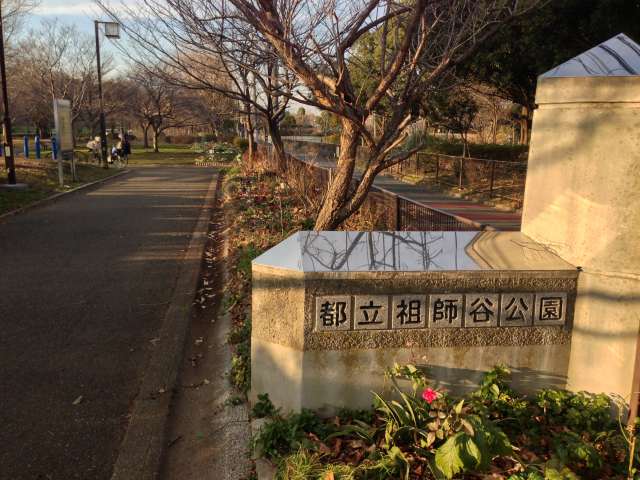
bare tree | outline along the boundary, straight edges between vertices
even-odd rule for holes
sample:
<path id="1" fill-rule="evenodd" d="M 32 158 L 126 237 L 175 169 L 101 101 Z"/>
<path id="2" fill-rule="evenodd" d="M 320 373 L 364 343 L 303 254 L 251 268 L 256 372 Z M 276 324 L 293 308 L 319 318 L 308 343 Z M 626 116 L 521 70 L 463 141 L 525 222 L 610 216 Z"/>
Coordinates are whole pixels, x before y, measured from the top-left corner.
<path id="1" fill-rule="evenodd" d="M 470 84 L 467 88 L 479 106 L 479 112 L 474 122 L 474 126 L 480 135 L 482 142 L 496 144 L 498 141 L 498 133 L 500 124 L 505 124 L 510 122 L 510 114 L 513 103 L 499 96 L 495 90 L 487 85 L 477 84 Z"/>
<path id="2" fill-rule="evenodd" d="M 308 2 L 297 0 L 252 1 L 248 0 L 199 0 L 191 3 L 190 10 L 206 21 L 223 23 L 228 19 L 247 24 L 272 47 L 284 66 L 296 75 L 305 88 L 290 93 L 295 100 L 337 114 L 341 121 L 340 153 L 335 174 L 326 194 L 315 225 L 318 230 L 335 228 L 359 208 L 378 173 L 413 154 L 421 145 L 407 151 L 396 150 L 406 136 L 406 128 L 416 116 L 420 97 L 458 64 L 467 58 L 506 21 L 532 9 L 538 0 L 489 0 L 481 2 L 473 0 L 353 0 L 349 1 L 327 0 Z M 369 70 L 367 88 L 362 88 L 353 81 L 359 63 L 353 49 L 365 35 L 378 35 L 377 68 Z M 362 141 L 368 148 L 369 156 L 359 180 L 354 178 L 357 148 Z M 382 108 L 387 112 L 383 130 L 374 136 L 368 125 L 368 119 Z M 173 4 L 188 3 L 180 0 L 169 0 Z"/>
<path id="3" fill-rule="evenodd" d="M 199 101 L 196 107 L 198 108 L 198 114 L 202 119 L 204 123 L 208 126 L 209 130 L 219 137 L 225 124 L 233 122 L 237 115 L 239 109 L 236 101 L 215 91 L 205 90 L 194 92 Z"/>
<path id="4" fill-rule="evenodd" d="M 26 15 L 28 15 L 34 8 L 38 6 L 40 2 L 37 0 L 1 0 L 2 12 L 3 29 L 6 41 L 10 47 L 11 43 L 11 40 L 22 27 Z"/>
<path id="5" fill-rule="evenodd" d="M 38 30 L 33 30 L 18 44 L 21 54 L 14 59 L 12 76 L 13 90 L 20 99 L 19 106 L 24 117 L 37 126 L 41 130 L 49 125 L 52 117 L 52 103 L 54 98 L 65 98 L 71 101 L 72 120 L 73 124 L 82 115 L 95 84 L 94 66 L 95 62 L 95 50 L 92 37 L 80 33 L 74 25 L 63 24 L 56 20 L 43 22 Z M 108 72 L 110 60 L 108 56 L 105 61 L 104 69 Z"/>
<path id="6" fill-rule="evenodd" d="M 266 119 L 278 158 L 285 158 L 277 124 L 284 114 L 282 98 L 291 99 L 338 115 L 341 123 L 340 152 L 335 173 L 324 197 L 315 226 L 318 230 L 335 228 L 360 207 L 378 173 L 413 154 L 421 145 L 405 151 L 398 149 L 407 135 L 407 128 L 418 115 L 421 97 L 432 89 L 461 62 L 465 60 L 505 22 L 534 8 L 539 0 L 317 0 L 143 0 L 143 8 L 136 12 L 129 11 L 128 29 L 139 45 L 158 62 L 174 66 L 195 84 L 215 75 L 216 68 L 220 69 L 235 86 L 230 92 L 206 80 L 208 88 L 217 89 L 239 100 L 245 107 L 245 114 L 251 107 Z M 356 50 L 363 40 L 376 37 L 375 62 L 364 66 Z M 357 149 L 362 142 L 369 152 L 361 177 L 354 177 Z M 385 123 L 374 136 L 369 119 L 380 111 L 385 113 Z M 366 82 L 356 80 L 366 67 Z M 296 76 L 299 86 L 291 82 L 289 72 Z"/>
<path id="7" fill-rule="evenodd" d="M 164 74 L 150 67 L 137 67 L 130 75 L 130 79 L 138 89 L 133 97 L 132 114 L 139 119 L 140 124 L 143 128 L 145 139 L 145 145 L 148 145 L 147 133 L 150 128 L 153 135 L 153 152 L 159 152 L 159 135 L 166 130 L 172 128 L 201 125 L 203 121 L 197 116 L 198 111 L 196 104 L 200 102 L 197 96 L 166 81 Z"/>
<path id="8" fill-rule="evenodd" d="M 138 56 L 135 62 L 141 66 L 150 62 L 163 67 L 159 69 L 167 82 L 191 89 L 203 90 L 220 94 L 234 101 L 243 117 L 249 143 L 249 157 L 253 158 L 255 147 L 255 130 L 260 116 L 265 122 L 274 146 L 274 151 L 281 165 L 285 162 L 285 152 L 278 125 L 284 116 L 295 76 L 281 66 L 278 56 L 272 47 L 246 22 L 231 18 L 212 17 L 216 12 L 206 9 L 207 5 L 196 2 L 181 1 L 144 0 L 139 7 L 121 6 L 125 15 L 120 16 L 98 0 L 99 5 L 111 16 L 121 22 L 137 48 Z"/>

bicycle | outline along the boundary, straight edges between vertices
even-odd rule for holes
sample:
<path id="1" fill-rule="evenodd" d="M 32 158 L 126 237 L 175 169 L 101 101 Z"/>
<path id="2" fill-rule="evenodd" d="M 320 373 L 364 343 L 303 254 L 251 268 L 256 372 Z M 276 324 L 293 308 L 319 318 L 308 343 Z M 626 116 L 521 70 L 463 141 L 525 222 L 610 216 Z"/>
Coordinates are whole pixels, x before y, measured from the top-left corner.
<path id="1" fill-rule="evenodd" d="M 119 169 L 125 168 L 128 164 L 128 155 L 125 154 L 123 155 L 119 154 L 113 155 L 112 156 L 112 162 L 115 167 Z"/>

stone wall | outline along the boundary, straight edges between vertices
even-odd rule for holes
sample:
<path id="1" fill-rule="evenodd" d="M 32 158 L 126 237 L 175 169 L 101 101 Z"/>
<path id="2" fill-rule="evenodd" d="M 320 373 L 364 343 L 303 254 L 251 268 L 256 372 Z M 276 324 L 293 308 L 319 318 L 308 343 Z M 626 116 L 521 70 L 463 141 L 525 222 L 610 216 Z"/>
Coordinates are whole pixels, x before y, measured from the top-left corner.
<path id="1" fill-rule="evenodd" d="M 515 386 L 526 393 L 542 387 L 565 387 L 569 359 L 572 317 L 577 279 L 577 271 L 513 272 L 300 272 L 253 264 L 252 336 L 252 400 L 260 393 L 267 392 L 276 405 L 285 409 L 315 408 L 329 415 L 341 407 L 366 408 L 371 404 L 371 391 L 385 390 L 384 371 L 395 363 L 412 363 L 425 366 L 434 380 L 454 392 L 463 392 L 474 388 L 484 372 L 501 363 L 514 369 Z M 409 330 L 323 331 L 314 330 L 315 300 L 318 296 L 364 294 L 390 296 L 410 292 L 431 293 L 452 292 L 566 292 L 568 319 L 563 327 L 546 326 L 465 328 L 426 328 Z"/>
<path id="2" fill-rule="evenodd" d="M 640 318 L 640 135 L 640 77 L 540 78 L 536 100 L 539 106 L 534 115 L 523 215 L 522 232 L 545 245 L 567 261 L 582 268 L 578 288 L 568 384 L 571 389 L 617 394 L 629 401 L 638 388 L 633 382 Z"/>

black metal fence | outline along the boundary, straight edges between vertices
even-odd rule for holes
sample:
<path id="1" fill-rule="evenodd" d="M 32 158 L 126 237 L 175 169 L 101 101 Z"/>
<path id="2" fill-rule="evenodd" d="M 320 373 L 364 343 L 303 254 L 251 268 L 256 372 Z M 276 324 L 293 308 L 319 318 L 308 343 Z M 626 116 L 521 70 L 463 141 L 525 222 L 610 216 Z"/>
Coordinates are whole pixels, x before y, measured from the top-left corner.
<path id="1" fill-rule="evenodd" d="M 485 230 L 486 226 L 463 217 L 453 215 L 444 211 L 421 204 L 381 188 L 373 186 L 370 190 L 365 201 L 361 207 L 361 211 L 368 211 L 377 217 L 379 225 L 388 230 L 403 231 L 468 231 Z M 258 150 L 260 158 L 261 168 L 281 175 L 288 184 L 306 196 L 315 195 L 320 200 L 331 181 L 332 169 L 308 161 L 303 161 L 291 155 L 287 155 L 284 164 L 280 169 L 271 151 L 271 144 L 260 144 Z"/>
<path id="2" fill-rule="evenodd" d="M 470 158 L 423 152 L 419 152 L 390 168 L 388 172 L 423 178 L 438 184 L 454 187 L 467 194 L 485 199 L 499 198 L 513 201 L 515 209 L 522 206 L 528 162 Z M 326 166 L 334 162 L 337 154 L 337 145 L 318 142 L 312 142 L 289 138 L 285 140 L 286 150 L 301 160 Z M 367 149 L 361 146 L 358 150 L 358 158 L 361 162 L 367 159 Z"/>
<path id="3" fill-rule="evenodd" d="M 427 178 L 441 184 L 456 187 L 471 194 L 483 194 L 490 198 L 498 197 L 516 202 L 517 206 L 522 206 L 527 169 L 527 162 L 469 158 L 421 152 L 418 153 L 392 167 L 391 172 Z"/>

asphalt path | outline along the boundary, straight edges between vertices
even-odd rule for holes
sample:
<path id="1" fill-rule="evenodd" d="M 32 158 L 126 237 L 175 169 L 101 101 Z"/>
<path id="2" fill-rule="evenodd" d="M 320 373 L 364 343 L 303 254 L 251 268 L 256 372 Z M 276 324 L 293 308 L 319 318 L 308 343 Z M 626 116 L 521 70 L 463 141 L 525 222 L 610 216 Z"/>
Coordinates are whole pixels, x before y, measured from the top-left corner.
<path id="1" fill-rule="evenodd" d="M 0 223 L 0 479 L 109 479 L 127 424 L 128 415 L 153 348 L 187 248 L 214 171 L 187 167 L 155 167 L 136 169 L 130 174 L 88 191 L 69 195 L 51 204 L 18 215 Z"/>

